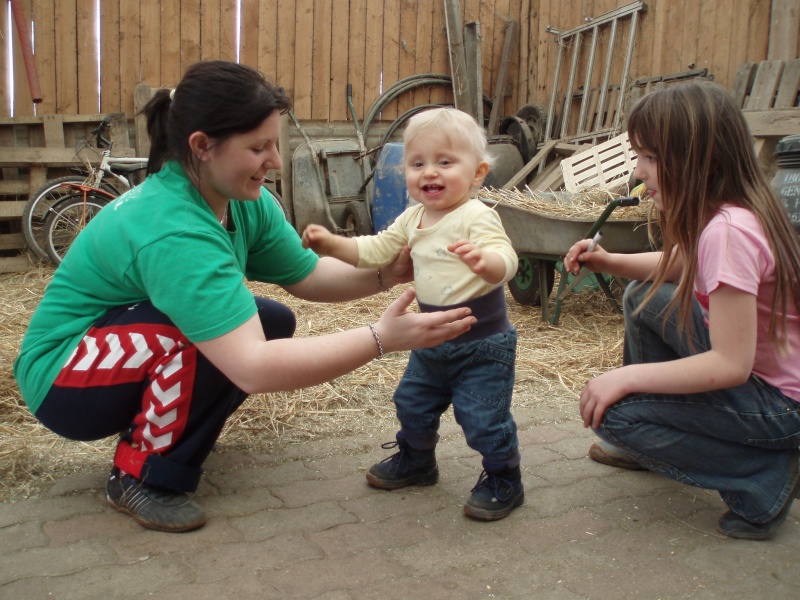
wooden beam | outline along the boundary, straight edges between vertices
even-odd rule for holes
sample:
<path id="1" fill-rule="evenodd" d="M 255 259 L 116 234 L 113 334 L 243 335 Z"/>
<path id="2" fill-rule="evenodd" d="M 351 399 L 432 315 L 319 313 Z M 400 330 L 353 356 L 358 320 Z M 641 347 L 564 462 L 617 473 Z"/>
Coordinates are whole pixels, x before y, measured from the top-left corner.
<path id="1" fill-rule="evenodd" d="M 758 111 L 752 111 L 744 110 L 743 114 L 753 136 L 758 137 L 782 137 L 793 134 L 800 134 L 800 109 L 777 109 Z"/>
<path id="2" fill-rule="evenodd" d="M 0 147 L 0 164 L 4 167 L 27 167 L 31 164 L 53 166 L 74 166 L 80 164 L 74 149 L 58 148 L 41 148 Z M 121 157 L 136 157 L 135 150 L 131 148 L 119 148 L 114 150 L 114 156 Z"/>
<path id="3" fill-rule="evenodd" d="M 0 258 L 0 273 L 24 272 L 32 269 L 35 265 L 34 261 L 31 258 L 30 253 L 25 253 L 17 257 L 5 258 Z"/>
<path id="4" fill-rule="evenodd" d="M 24 208 L 26 204 L 26 201 L 0 201 L 0 220 L 17 219 L 22 217 Z"/>

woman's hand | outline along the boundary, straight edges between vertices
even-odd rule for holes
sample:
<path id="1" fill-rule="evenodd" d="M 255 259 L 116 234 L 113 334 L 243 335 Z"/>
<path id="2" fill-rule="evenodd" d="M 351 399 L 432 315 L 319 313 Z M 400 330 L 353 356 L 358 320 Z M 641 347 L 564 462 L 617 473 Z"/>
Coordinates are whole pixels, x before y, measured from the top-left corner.
<path id="1" fill-rule="evenodd" d="M 585 427 L 598 428 L 607 409 L 630 393 L 625 383 L 627 378 L 627 368 L 623 367 L 608 372 L 589 380 L 583 389 L 580 396 L 580 413 Z"/>
<path id="2" fill-rule="evenodd" d="M 396 257 L 393 262 L 385 267 L 381 268 L 381 280 L 385 289 L 388 289 L 398 284 L 408 283 L 413 281 L 413 263 L 411 257 L 411 249 L 406 245 Z"/>
<path id="3" fill-rule="evenodd" d="M 582 266 L 584 266 L 593 272 L 601 272 L 600 265 L 608 254 L 602 247 L 598 245 L 590 252 L 586 251 L 591 243 L 592 239 L 584 239 L 575 243 L 568 251 L 563 260 L 564 266 L 567 272 L 575 275 L 579 274 Z"/>
<path id="4" fill-rule="evenodd" d="M 468 308 L 463 308 L 427 313 L 418 313 L 408 310 L 417 292 L 412 288 L 407 288 L 387 309 L 375 325 L 385 352 L 408 350 L 435 346 L 467 332 L 477 321 Z"/>

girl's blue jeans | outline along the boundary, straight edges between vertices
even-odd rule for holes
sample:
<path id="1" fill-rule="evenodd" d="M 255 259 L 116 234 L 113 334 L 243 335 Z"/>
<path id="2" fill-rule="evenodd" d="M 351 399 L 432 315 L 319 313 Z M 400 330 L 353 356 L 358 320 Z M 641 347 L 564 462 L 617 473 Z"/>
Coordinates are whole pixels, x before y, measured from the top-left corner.
<path id="1" fill-rule="evenodd" d="M 696 394 L 659 394 L 637 393 L 622 399 L 607 411 L 597 432 L 600 437 L 624 450 L 649 469 L 683 483 L 718 491 L 731 510 L 751 522 L 763 523 L 773 519 L 786 503 L 800 474 L 798 468 L 800 437 L 800 404 L 752 374 L 746 383 L 737 387 Z M 663 312 L 676 288 L 672 285 L 663 285 L 644 309 L 634 314 L 651 285 L 632 282 L 626 290 L 623 301 L 625 318 L 624 364 L 662 362 L 692 355 L 710 349 L 710 338 L 699 305 L 694 302 L 691 337 L 695 347 L 690 347 L 687 338 L 677 325 L 677 311 L 672 311 L 666 319 Z"/>

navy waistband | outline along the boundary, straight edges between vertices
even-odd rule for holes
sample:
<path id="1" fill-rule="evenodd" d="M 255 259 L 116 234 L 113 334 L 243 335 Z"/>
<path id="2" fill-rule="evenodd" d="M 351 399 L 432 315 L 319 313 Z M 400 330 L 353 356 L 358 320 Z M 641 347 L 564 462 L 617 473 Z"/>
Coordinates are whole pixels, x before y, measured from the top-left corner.
<path id="1" fill-rule="evenodd" d="M 473 316 L 477 317 L 477 323 L 467 332 L 450 341 L 454 343 L 463 343 L 486 338 L 494 334 L 508 332 L 513 326 L 507 316 L 507 306 L 503 286 L 499 286 L 492 291 L 480 297 L 456 304 L 445 306 L 432 305 L 418 302 L 421 312 L 435 312 L 464 307 L 471 308 Z"/>

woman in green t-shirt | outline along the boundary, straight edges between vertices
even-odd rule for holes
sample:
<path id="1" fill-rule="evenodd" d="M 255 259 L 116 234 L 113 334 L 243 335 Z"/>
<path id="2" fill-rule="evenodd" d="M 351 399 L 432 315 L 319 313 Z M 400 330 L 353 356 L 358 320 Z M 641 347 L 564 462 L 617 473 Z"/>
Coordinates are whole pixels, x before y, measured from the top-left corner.
<path id="1" fill-rule="evenodd" d="M 281 115 L 290 108 L 289 98 L 254 69 L 234 63 L 208 60 L 191 66 L 175 90 L 159 89 L 144 109 L 151 143 L 147 180 L 103 209 L 77 238 L 54 275 L 33 317 L 13 369 L 24 398 L 34 415 L 48 428 L 69 439 L 88 440 L 121 434 L 105 493 L 109 503 L 147 528 L 165 531 L 189 531 L 205 524 L 205 513 L 186 493 L 196 490 L 204 463 L 227 419 L 249 394 L 298 389 L 334 379 L 387 352 L 434 346 L 466 332 L 475 321 L 467 308 L 419 315 L 408 310 L 415 293 L 407 289 L 374 324 L 333 334 L 294 339 L 295 318 L 286 306 L 265 298 L 255 298 L 244 283 L 246 279 L 277 284 L 296 297 L 312 301 L 333 302 L 362 298 L 413 278 L 408 248 L 383 271 L 358 269 L 307 250 L 263 184 L 267 171 L 282 167 L 277 147 Z"/>

